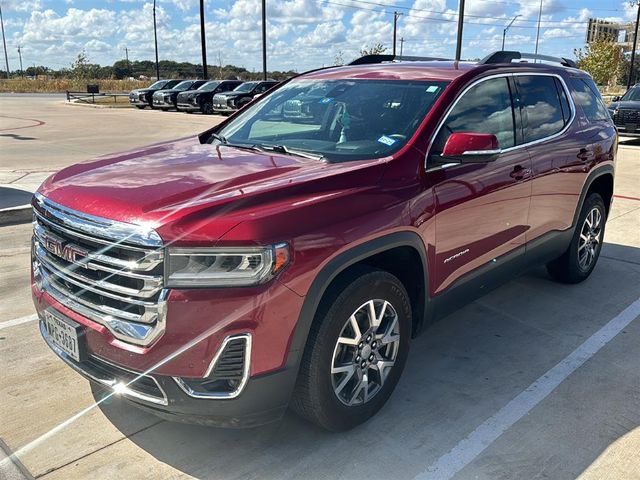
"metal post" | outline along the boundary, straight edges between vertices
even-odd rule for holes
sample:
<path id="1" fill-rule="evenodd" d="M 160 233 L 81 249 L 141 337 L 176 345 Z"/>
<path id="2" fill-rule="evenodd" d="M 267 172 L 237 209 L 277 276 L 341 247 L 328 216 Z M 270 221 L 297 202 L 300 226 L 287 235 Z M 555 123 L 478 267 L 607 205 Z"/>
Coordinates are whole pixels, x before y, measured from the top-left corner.
<path id="1" fill-rule="evenodd" d="M 22 60 L 21 53 L 22 47 L 19 45 L 17 49 L 19 55 L 20 69 L 20 73 L 22 78 L 24 78 L 24 73 L 22 64 Z"/>
<path id="2" fill-rule="evenodd" d="M 263 80 L 267 81 L 267 56 L 266 33 L 266 0 L 262 0 L 262 53 L 263 75 Z"/>
<path id="3" fill-rule="evenodd" d="M 506 34 L 509 29 L 516 19 L 522 15 L 516 15 L 506 27 L 504 28 L 503 33 L 502 42 L 502 46 L 501 50 L 504 51 L 505 46 L 505 42 Z"/>
<path id="4" fill-rule="evenodd" d="M 153 20 L 154 30 L 155 48 L 155 52 L 156 74 L 156 79 L 158 80 L 160 79 L 160 75 L 158 55 L 158 42 L 157 37 L 156 14 L 156 0 L 154 0 L 153 5 Z"/>
<path id="5" fill-rule="evenodd" d="M 131 68 L 128 55 L 128 49 L 129 48 L 125 47 L 125 53 L 127 65 L 127 69 L 129 77 L 131 77 Z"/>
<path id="6" fill-rule="evenodd" d="M 206 52 L 206 41 L 205 30 L 204 7 L 204 0 L 200 0 L 200 12 L 201 34 L 201 45 L 202 53 L 203 75 L 203 79 L 206 80 L 208 79 L 207 65 Z"/>
<path id="7" fill-rule="evenodd" d="M 459 0 L 459 6 L 457 38 L 456 53 L 455 60 L 458 61 L 461 59 L 461 55 L 463 32 L 464 12 L 465 4 L 465 0 Z"/>
<path id="8" fill-rule="evenodd" d="M 397 25 L 397 21 L 400 14 L 398 12 L 394 11 L 393 13 L 394 17 L 393 22 L 393 47 L 392 49 L 394 57 L 396 55 L 396 51 Z"/>
<path id="9" fill-rule="evenodd" d="M 7 78 L 8 80 L 10 76 L 10 74 L 8 59 L 7 50 L 5 36 L 3 19 L 2 14 L 1 5 L 0 8 L 0 23 L 2 31 L 2 35 L 4 50 L 6 66 Z"/>
<path id="10" fill-rule="evenodd" d="M 403 49 L 404 39 L 405 38 L 401 37 L 400 42 L 400 57 L 404 56 L 403 55 Z"/>
<path id="11" fill-rule="evenodd" d="M 537 30 L 535 48 L 535 54 L 539 53 L 538 52 L 538 48 L 540 31 L 541 23 L 541 19 L 543 4 L 543 0 L 540 0 L 539 14 L 537 26 Z M 534 63 L 536 63 L 536 61 L 534 58 Z"/>
<path id="12" fill-rule="evenodd" d="M 637 47 L 639 29 L 640 17 L 640 0 L 638 3 L 638 9 L 635 28 L 634 40 L 631 55 L 629 73 L 627 85 L 628 90 L 631 86 L 632 82 L 634 78 L 634 72 L 635 54 Z"/>

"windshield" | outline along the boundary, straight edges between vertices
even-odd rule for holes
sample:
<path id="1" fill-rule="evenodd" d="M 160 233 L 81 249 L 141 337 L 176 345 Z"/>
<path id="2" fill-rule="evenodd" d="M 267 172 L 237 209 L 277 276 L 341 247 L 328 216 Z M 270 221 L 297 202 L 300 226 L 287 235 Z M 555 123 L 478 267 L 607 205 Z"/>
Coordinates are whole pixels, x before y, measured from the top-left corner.
<path id="1" fill-rule="evenodd" d="M 233 90 L 233 91 L 238 92 L 250 92 L 256 86 L 258 82 L 245 82 L 240 85 Z"/>
<path id="2" fill-rule="evenodd" d="M 414 133 L 448 82 L 434 81 L 357 80 L 301 80 L 292 81 L 258 101 L 231 121 L 217 133 L 218 138 L 231 144 L 266 148 L 276 146 L 287 149 L 312 153 L 331 161 L 361 160 L 386 156 L 403 147 Z"/>
<path id="3" fill-rule="evenodd" d="M 620 99 L 623 101 L 640 101 L 640 87 L 634 87 L 627 91 L 623 97 Z"/>
<path id="4" fill-rule="evenodd" d="M 211 91 L 215 90 L 218 85 L 222 82 L 216 81 L 211 81 L 206 83 L 198 88 L 199 91 Z"/>
<path id="5" fill-rule="evenodd" d="M 162 80 L 156 82 L 147 88 L 152 89 L 160 89 L 165 86 L 168 82 L 167 80 Z"/>
<path id="6" fill-rule="evenodd" d="M 183 81 L 179 83 L 172 89 L 179 90 L 188 90 L 191 86 L 193 83 L 193 81 Z"/>

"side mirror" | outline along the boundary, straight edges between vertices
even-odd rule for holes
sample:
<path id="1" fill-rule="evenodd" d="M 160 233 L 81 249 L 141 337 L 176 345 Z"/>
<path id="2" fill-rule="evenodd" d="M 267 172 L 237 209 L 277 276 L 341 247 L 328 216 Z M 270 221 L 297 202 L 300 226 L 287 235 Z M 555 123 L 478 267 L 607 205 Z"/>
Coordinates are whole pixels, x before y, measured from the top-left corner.
<path id="1" fill-rule="evenodd" d="M 496 160 L 501 151 L 497 137 L 492 134 L 488 134 L 468 132 L 458 132 L 450 135 L 448 138 L 441 155 L 443 160 L 450 160 L 461 163 L 484 163 Z"/>
<path id="2" fill-rule="evenodd" d="M 620 100 L 621 97 L 619 96 L 613 96 L 612 98 L 612 102 L 616 102 Z"/>

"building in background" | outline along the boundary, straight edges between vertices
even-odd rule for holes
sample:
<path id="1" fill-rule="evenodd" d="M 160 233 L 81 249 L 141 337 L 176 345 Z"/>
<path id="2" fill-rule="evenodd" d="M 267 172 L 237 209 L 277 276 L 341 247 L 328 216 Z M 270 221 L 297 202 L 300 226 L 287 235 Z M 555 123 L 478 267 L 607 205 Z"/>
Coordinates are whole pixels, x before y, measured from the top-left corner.
<path id="1" fill-rule="evenodd" d="M 596 41 L 612 41 L 622 48 L 624 52 L 630 51 L 633 45 L 635 25 L 633 22 L 625 23 L 618 23 L 596 18 L 589 18 L 586 36 L 586 43 L 589 44 Z"/>

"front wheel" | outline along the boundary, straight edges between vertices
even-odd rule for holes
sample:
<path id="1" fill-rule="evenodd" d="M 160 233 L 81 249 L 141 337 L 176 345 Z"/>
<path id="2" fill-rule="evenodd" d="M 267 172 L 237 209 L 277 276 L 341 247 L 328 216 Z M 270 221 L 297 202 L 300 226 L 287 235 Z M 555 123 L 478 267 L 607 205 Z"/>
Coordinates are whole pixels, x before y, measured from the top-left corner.
<path id="1" fill-rule="evenodd" d="M 146 106 L 144 105 L 136 105 L 137 108 L 141 110 L 145 109 Z"/>
<path id="2" fill-rule="evenodd" d="M 566 252 L 559 258 L 547 264 L 547 271 L 554 280 L 565 283 L 578 283 L 588 278 L 595 267 L 602 247 L 606 218 L 606 210 L 602 197 L 597 193 L 591 193 L 584 202 L 571 242 Z"/>
<path id="3" fill-rule="evenodd" d="M 403 285 L 395 276 L 380 270 L 366 269 L 335 286 L 324 298 L 310 332 L 292 402 L 292 407 L 299 415 L 324 428 L 333 431 L 344 431 L 363 423 L 375 414 L 385 403 L 393 391 L 400 377 L 408 354 L 411 331 L 411 308 L 408 295 Z"/>
<path id="4" fill-rule="evenodd" d="M 203 114 L 212 114 L 214 113 L 213 109 L 213 105 L 212 101 L 206 101 L 208 102 L 204 102 L 201 107 L 201 110 Z"/>

